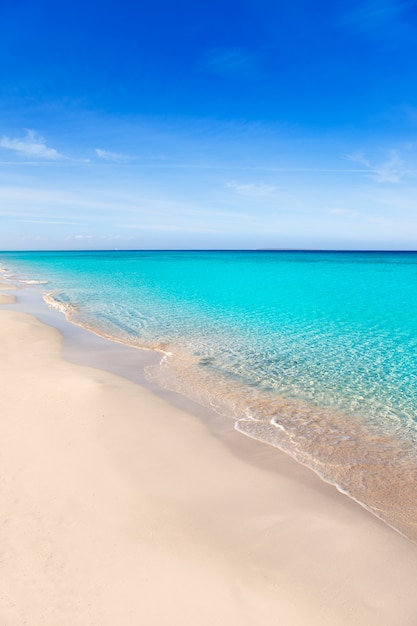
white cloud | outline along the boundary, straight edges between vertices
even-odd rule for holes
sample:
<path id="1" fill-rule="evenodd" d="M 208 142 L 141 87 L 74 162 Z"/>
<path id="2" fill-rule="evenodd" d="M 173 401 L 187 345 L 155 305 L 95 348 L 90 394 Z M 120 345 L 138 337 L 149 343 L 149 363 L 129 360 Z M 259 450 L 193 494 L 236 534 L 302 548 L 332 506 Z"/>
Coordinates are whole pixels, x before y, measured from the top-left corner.
<path id="1" fill-rule="evenodd" d="M 390 154 L 390 158 L 386 161 L 380 164 L 373 164 L 360 152 L 348 155 L 348 158 L 365 166 L 369 172 L 368 176 L 377 182 L 384 183 L 398 183 L 407 173 L 403 162 L 400 158 L 397 152 L 393 150 Z"/>
<path id="2" fill-rule="evenodd" d="M 83 235 L 79 234 L 74 236 L 74 239 L 79 239 L 77 240 L 84 239 L 91 239 L 94 237 L 91 235 Z"/>
<path id="3" fill-rule="evenodd" d="M 95 151 L 98 157 L 107 161 L 116 162 L 125 162 L 130 160 L 133 158 L 123 154 L 101 149 L 96 147 Z"/>
<path id="4" fill-rule="evenodd" d="M 4 135 L 0 140 L 0 146 L 4 148 L 12 150 L 23 156 L 52 160 L 64 158 L 56 149 L 48 147 L 44 138 L 38 135 L 32 130 L 28 130 L 26 135 L 23 139 L 15 138 L 10 138 Z"/>
<path id="5" fill-rule="evenodd" d="M 231 181 L 226 184 L 226 187 L 234 190 L 237 194 L 250 197 L 269 197 L 277 191 L 277 187 L 272 185 L 268 185 L 263 183 L 250 184 L 246 184 L 240 183 L 236 181 Z"/>

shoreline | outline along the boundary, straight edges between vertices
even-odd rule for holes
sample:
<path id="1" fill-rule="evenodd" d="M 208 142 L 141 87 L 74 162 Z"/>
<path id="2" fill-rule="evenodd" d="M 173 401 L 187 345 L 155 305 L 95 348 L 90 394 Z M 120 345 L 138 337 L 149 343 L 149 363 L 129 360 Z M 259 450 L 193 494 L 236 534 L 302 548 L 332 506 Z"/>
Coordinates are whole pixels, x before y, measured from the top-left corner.
<path id="1" fill-rule="evenodd" d="M 310 440 L 314 432 L 311 428 L 316 413 L 318 418 L 319 433 L 321 437 L 321 417 L 327 418 L 328 427 L 335 432 L 344 433 L 337 443 L 338 457 L 328 459 L 330 467 L 340 466 L 339 480 L 336 471 L 328 473 L 323 457 L 312 454 L 303 459 L 292 442 L 294 434 L 290 432 L 291 446 L 275 437 L 277 425 L 285 434 L 287 429 L 276 423 L 277 418 L 270 419 L 238 417 L 246 413 L 243 405 L 241 413 L 233 415 L 233 409 L 223 400 L 223 404 L 210 408 L 205 397 L 194 398 L 191 385 L 178 388 L 177 381 L 183 378 L 185 371 L 174 371 L 168 379 L 161 380 L 162 367 L 172 355 L 177 359 L 179 353 L 171 346 L 160 347 L 138 344 L 116 337 L 89 324 L 79 321 L 76 316 L 76 308 L 54 297 L 54 292 L 43 293 L 42 299 L 49 308 L 63 316 L 68 323 L 96 336 L 101 340 L 119 344 L 128 350 L 139 351 L 157 358 L 150 357 L 147 369 L 153 369 L 153 376 L 145 375 L 136 379 L 130 375 L 132 366 L 121 374 L 148 388 L 161 397 L 210 423 L 223 418 L 228 422 L 233 421 L 233 427 L 239 434 L 279 451 L 312 472 L 322 481 L 333 488 L 417 546 L 417 526 L 414 522 L 415 505 L 414 486 L 417 476 L 417 466 L 412 451 L 400 466 L 381 463 L 378 450 L 373 449 L 374 440 L 380 445 L 383 438 L 385 450 L 391 449 L 392 459 L 396 460 L 402 452 L 395 437 L 377 431 L 374 427 L 356 422 L 340 413 L 312 405 L 308 408 L 309 432 Z M 378 467 L 379 481 L 378 485 L 371 479 L 371 488 L 361 493 L 356 486 L 370 479 L 365 473 L 350 479 L 346 477 L 345 468 L 351 466 L 351 440 L 355 441 L 355 457 L 352 465 L 360 457 L 374 469 Z M 291 412 L 303 414 L 306 403 L 277 396 L 282 406 L 277 408 L 277 413 L 291 404 Z M 44 281 L 22 281 L 26 287 L 29 282 L 40 284 Z M 213 377 L 212 384 L 214 389 L 219 382 Z M 234 382 L 229 381 L 229 388 L 233 388 Z M 113 367 L 108 370 L 120 373 Z"/>
<path id="2" fill-rule="evenodd" d="M 255 435 L 241 427 L 255 425 L 243 417 L 229 416 L 225 413 L 209 407 L 173 387 L 161 384 L 158 376 L 149 377 L 145 372 L 149 367 L 157 372 L 165 360 L 171 353 L 163 348 L 149 347 L 134 344 L 114 337 L 79 321 L 71 315 L 74 311 L 72 306 L 55 299 L 52 292 L 41 292 L 38 288 L 48 282 L 37 280 L 23 280 L 13 275 L 0 284 L 6 290 L 18 290 L 20 295 L 20 310 L 31 315 L 35 313 L 37 318 L 59 330 L 63 337 L 63 357 L 82 365 L 93 366 L 123 377 L 149 390 L 175 407 L 185 411 L 203 422 L 214 435 L 225 441 L 231 428 L 238 434 L 237 442 L 242 438 L 247 438 L 261 445 L 272 449 L 262 457 L 269 457 L 268 469 L 275 471 L 274 452 L 283 455 L 313 474 L 321 482 L 362 508 L 389 528 L 417 546 L 417 529 L 411 518 L 404 526 L 408 532 L 403 531 L 400 524 L 395 525 L 383 509 L 374 508 L 337 483 L 333 478 L 329 478 L 313 465 L 302 460 L 291 450 L 263 436 Z M 247 462 L 250 454 L 245 446 L 235 442 L 230 446 L 233 453 L 244 448 Z M 4 303 L 0 293 L 0 304 L 16 304 L 15 296 L 3 295 Z M 91 352 L 95 352 L 96 358 L 91 359 Z"/>
<path id="3" fill-rule="evenodd" d="M 22 312 L 0 307 L 3 391 L 0 396 L 2 421 L 1 433 L 4 516 L 6 530 L 1 580 L 7 581 L 0 613 L 8 626 L 27 622 L 35 626 L 87 623 L 99 626 L 148 624 L 260 624 L 282 621 L 295 626 L 312 625 L 414 626 L 417 607 L 414 590 L 417 567 L 417 547 L 279 450 L 242 436 L 214 415 L 209 423 L 135 383 L 99 368 L 67 362 L 62 354 L 62 335 L 55 329 Z"/>

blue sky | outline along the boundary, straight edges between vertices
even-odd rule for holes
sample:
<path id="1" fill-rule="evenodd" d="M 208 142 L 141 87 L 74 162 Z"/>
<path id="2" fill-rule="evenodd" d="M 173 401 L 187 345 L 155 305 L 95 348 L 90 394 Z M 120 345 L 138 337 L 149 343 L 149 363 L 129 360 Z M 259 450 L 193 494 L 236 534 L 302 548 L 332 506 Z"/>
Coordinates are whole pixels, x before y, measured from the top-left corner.
<path id="1" fill-rule="evenodd" d="M 0 10 L 0 249 L 256 248 L 417 249 L 417 0 L 381 0 L 338 2 L 294 0 L 290 3 L 265 1 L 195 3 L 188 1 L 143 3 L 111 0 L 63 3 L 50 0 L 2 0 Z"/>

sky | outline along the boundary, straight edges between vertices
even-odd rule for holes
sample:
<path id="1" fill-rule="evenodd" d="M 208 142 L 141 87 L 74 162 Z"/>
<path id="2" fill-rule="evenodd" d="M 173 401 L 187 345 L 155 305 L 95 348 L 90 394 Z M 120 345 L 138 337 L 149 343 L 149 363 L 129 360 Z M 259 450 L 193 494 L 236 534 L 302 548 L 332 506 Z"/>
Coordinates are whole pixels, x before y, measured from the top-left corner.
<path id="1" fill-rule="evenodd" d="M 354 0 L 334 2 L 319 0 L 246 0 L 203 3 L 186 1 L 73 0 L 65 3 L 54 0 L 0 0 L 0 250 L 75 249 L 245 249 L 273 248 L 417 250 L 417 0 Z"/>

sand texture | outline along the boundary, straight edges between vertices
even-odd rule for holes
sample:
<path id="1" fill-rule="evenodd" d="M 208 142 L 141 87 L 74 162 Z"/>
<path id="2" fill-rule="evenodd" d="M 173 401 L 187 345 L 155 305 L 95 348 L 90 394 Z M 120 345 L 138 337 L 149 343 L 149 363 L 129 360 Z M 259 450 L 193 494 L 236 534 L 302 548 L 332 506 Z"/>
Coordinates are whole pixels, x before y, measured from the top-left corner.
<path id="1" fill-rule="evenodd" d="M 0 282 L 0 290 L 15 290 L 18 288 L 11 283 L 11 282 Z"/>
<path id="2" fill-rule="evenodd" d="M 149 391 L 112 374 L 63 361 L 59 333 L 26 314 L 0 310 L 0 499 L 1 503 L 0 623 L 5 626 L 229 626 L 280 624 L 287 626 L 415 626 L 417 622 L 417 547 L 288 458 L 274 450 L 281 471 L 271 471 L 252 462 L 249 439 L 247 456 L 233 454 L 229 445 L 211 434 L 202 421 L 172 406 Z M 254 456 L 266 447 L 253 441 Z"/>
<path id="3" fill-rule="evenodd" d="M 12 295 L 8 294 L 4 294 L 0 293 L 0 304 L 4 304 L 2 305 L 9 304 L 13 304 L 16 302 L 16 298 Z"/>

